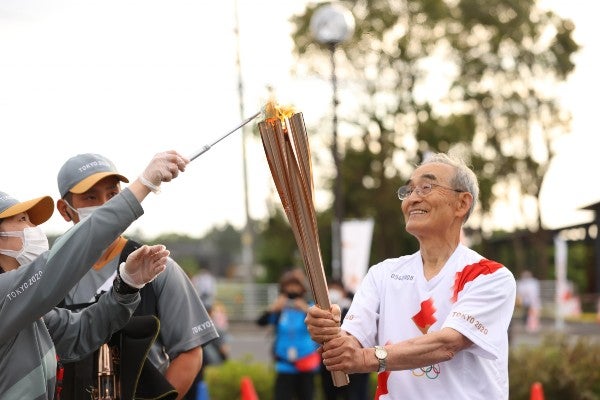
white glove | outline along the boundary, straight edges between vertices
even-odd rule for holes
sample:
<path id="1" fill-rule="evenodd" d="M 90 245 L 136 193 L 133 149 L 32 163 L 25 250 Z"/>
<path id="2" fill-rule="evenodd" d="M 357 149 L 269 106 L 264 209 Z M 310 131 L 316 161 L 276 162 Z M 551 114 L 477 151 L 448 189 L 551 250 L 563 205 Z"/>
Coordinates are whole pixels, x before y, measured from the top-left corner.
<path id="1" fill-rule="evenodd" d="M 154 192 L 158 192 L 161 182 L 168 182 L 178 176 L 179 172 L 183 172 L 189 160 L 173 150 L 156 154 L 146 168 L 140 177 L 140 182 Z"/>
<path id="2" fill-rule="evenodd" d="M 146 283 L 150 282 L 163 271 L 165 271 L 167 259 L 170 253 L 163 245 L 154 245 L 152 246 L 145 245 L 133 251 L 119 267 L 119 273 L 122 280 L 128 285 L 134 288 L 141 289 Z"/>

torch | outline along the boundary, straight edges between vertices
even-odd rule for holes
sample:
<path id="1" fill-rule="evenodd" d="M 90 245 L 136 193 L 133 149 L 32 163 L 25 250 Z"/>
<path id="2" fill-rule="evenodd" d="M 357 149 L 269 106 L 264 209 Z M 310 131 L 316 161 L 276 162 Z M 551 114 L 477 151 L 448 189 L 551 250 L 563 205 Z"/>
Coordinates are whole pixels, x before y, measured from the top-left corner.
<path id="1" fill-rule="evenodd" d="M 114 371 L 111 353 L 109 345 L 105 343 L 100 347 L 98 359 L 97 394 L 97 400 L 114 400 L 118 399 L 117 390 L 116 377 Z"/>
<path id="2" fill-rule="evenodd" d="M 296 113 L 290 108 L 286 109 L 276 106 L 275 102 L 269 102 L 265 108 L 266 119 L 258 124 L 259 129 L 269 167 L 277 190 L 301 255 L 306 271 L 314 299 L 320 308 L 329 310 L 331 306 L 322 260 L 313 197 L 313 182 L 310 149 L 302 113 Z M 332 380 L 336 387 L 344 386 L 349 383 L 348 376 L 341 371 L 332 371 Z"/>

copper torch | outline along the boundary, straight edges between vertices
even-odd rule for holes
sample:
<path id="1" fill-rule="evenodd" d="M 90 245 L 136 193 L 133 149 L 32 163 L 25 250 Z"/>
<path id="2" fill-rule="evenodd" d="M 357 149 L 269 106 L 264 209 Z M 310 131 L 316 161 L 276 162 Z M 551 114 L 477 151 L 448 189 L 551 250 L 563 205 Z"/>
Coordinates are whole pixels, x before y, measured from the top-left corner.
<path id="1" fill-rule="evenodd" d="M 270 102 L 265 108 L 266 119 L 258 124 L 263 145 L 273 179 L 304 263 L 313 296 L 317 304 L 320 308 L 329 310 L 331 306 L 321 255 L 313 197 L 314 193 L 310 151 L 307 134 L 302 114 L 296 112 L 291 108 L 278 107 L 274 102 Z M 348 384 L 348 376 L 341 371 L 332 371 L 332 377 L 334 385 L 339 387 Z"/>
<path id="2" fill-rule="evenodd" d="M 97 400 L 118 400 L 116 385 L 116 377 L 114 371 L 110 347 L 105 343 L 99 348 L 98 364 Z"/>

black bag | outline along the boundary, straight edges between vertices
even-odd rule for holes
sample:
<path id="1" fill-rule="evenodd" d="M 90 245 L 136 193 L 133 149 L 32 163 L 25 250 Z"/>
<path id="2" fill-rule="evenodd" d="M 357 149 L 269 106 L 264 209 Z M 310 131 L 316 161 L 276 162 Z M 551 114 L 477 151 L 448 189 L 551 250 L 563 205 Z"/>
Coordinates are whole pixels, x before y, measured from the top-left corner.
<path id="1" fill-rule="evenodd" d="M 150 349 L 159 334 L 160 323 L 157 317 L 157 299 L 151 282 L 140 290 L 141 300 L 132 317 L 123 329 L 114 333 L 109 342 L 112 352 L 117 354 L 118 363 L 116 367 L 121 395 L 120 400 L 166 400 L 175 399 L 178 393 L 160 372 L 147 358 Z M 95 353 L 79 361 L 64 364 L 64 374 L 61 400 L 75 400 L 90 399 L 92 390 L 97 384 L 97 368 L 98 350 Z M 120 255 L 119 264 L 126 260 L 127 256 L 142 245 L 129 239 Z M 85 308 L 94 303 L 77 304 L 65 306 L 64 301 L 58 306 L 74 310 Z"/>

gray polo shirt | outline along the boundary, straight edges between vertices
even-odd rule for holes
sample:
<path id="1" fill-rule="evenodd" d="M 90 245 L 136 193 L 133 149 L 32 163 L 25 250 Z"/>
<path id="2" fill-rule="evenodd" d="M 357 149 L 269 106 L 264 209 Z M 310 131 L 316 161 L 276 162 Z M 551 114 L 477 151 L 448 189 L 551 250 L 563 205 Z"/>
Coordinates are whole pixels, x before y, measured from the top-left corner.
<path id="1" fill-rule="evenodd" d="M 219 337 L 218 333 L 204 306 L 190 280 L 180 266 L 173 259 L 168 258 L 166 270 L 151 283 L 156 297 L 157 315 L 160 321 L 160 328 L 159 335 L 153 345 L 147 358 L 163 373 L 168 369 L 170 360 L 174 359 L 181 353 L 202 345 L 214 339 Z M 96 294 L 110 287 L 118 266 L 120 254 L 117 254 L 100 269 L 90 269 L 65 297 L 65 304 L 69 305 L 87 303 L 93 300 Z"/>

